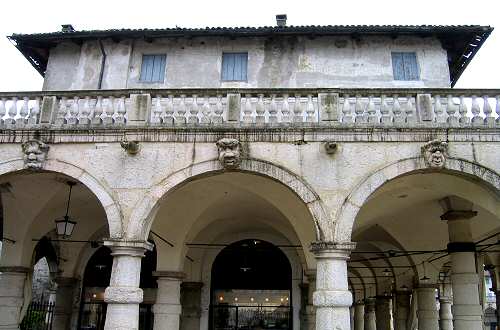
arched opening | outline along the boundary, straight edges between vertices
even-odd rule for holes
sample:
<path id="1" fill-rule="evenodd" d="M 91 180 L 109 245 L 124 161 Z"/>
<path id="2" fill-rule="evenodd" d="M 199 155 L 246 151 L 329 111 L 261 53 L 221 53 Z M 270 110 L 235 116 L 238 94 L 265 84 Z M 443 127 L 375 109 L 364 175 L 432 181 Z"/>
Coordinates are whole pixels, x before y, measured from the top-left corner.
<path id="1" fill-rule="evenodd" d="M 100 330 L 104 329 L 106 310 L 107 305 L 104 300 L 104 290 L 109 287 L 113 261 L 111 250 L 107 247 L 100 247 L 90 258 L 85 268 L 82 284 L 82 289 L 79 318 L 78 319 L 78 329 L 87 330 Z M 154 295 L 157 285 L 156 280 L 152 273 L 156 270 L 156 248 L 151 251 L 147 251 L 144 258 L 141 261 L 141 271 L 140 286 L 144 292 L 144 302 L 140 305 L 139 324 L 139 330 L 149 330 L 153 329 L 153 321 L 152 306 L 154 303 Z"/>
<path id="2" fill-rule="evenodd" d="M 247 239 L 230 244 L 218 254 L 212 267 L 211 296 L 211 330 L 234 329 L 253 329 L 259 327 L 263 329 L 278 329 L 287 330 L 292 329 L 291 301 L 292 285 L 292 271 L 290 263 L 285 255 L 279 248 L 272 244 L 261 240 L 253 239 Z"/>

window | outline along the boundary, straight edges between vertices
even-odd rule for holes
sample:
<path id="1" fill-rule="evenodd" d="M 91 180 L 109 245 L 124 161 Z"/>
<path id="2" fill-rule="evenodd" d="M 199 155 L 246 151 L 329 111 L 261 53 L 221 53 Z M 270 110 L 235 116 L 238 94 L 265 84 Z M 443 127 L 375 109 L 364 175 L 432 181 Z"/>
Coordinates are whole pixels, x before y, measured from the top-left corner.
<path id="1" fill-rule="evenodd" d="M 394 79 L 407 81 L 414 80 L 419 80 L 419 73 L 416 55 L 416 53 L 412 52 L 392 52 L 392 62 Z"/>
<path id="2" fill-rule="evenodd" d="M 221 74 L 222 81 L 247 81 L 247 69 L 248 53 L 223 53 L 222 58 L 222 76 Z"/>
<path id="3" fill-rule="evenodd" d="M 141 82 L 164 82 L 166 59 L 166 55 L 143 55 L 142 60 L 141 72 L 140 79 Z"/>

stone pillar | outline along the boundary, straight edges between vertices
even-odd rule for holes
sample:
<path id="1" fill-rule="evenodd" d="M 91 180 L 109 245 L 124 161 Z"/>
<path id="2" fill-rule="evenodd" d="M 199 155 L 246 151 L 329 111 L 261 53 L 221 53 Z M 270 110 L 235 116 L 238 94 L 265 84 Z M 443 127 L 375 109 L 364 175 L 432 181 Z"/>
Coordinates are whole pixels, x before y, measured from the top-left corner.
<path id="1" fill-rule="evenodd" d="M 496 310 L 497 320 L 497 324 L 500 325 L 500 290 L 496 290 L 495 292 L 496 302 Z"/>
<path id="2" fill-rule="evenodd" d="M 348 288 L 347 263 L 350 253 L 355 247 L 355 243 L 313 242 L 311 245 L 311 251 L 315 254 L 317 262 L 316 290 L 313 296 L 313 303 L 316 308 L 316 330 L 350 330 L 350 316 L 349 309 L 352 304 L 352 295 Z"/>
<path id="3" fill-rule="evenodd" d="M 24 301 L 24 292 L 27 275 L 31 270 L 29 268 L 21 267 L 0 267 L 0 330 L 18 330 L 22 319 L 21 311 Z"/>
<path id="4" fill-rule="evenodd" d="M 181 296 L 182 308 L 180 325 L 180 329 L 183 330 L 200 329 L 201 305 L 201 291 L 203 284 L 202 282 L 183 282 L 181 285 Z"/>
<path id="5" fill-rule="evenodd" d="M 394 312 L 395 326 L 395 330 L 407 330 L 408 319 L 410 312 L 411 293 L 408 291 L 396 291 L 396 300 Z"/>
<path id="6" fill-rule="evenodd" d="M 361 301 L 354 305 L 354 330 L 364 330 L 364 323 L 365 307 L 364 303 Z"/>
<path id="7" fill-rule="evenodd" d="M 313 303 L 313 295 L 316 288 L 316 270 L 307 270 L 305 273 L 309 283 L 304 283 L 302 289 L 304 290 L 301 301 L 302 308 L 301 311 L 301 329 L 308 330 L 315 330 L 315 320 L 316 316 L 315 309 Z"/>
<path id="8" fill-rule="evenodd" d="M 78 287 L 78 280 L 74 278 L 66 277 L 57 277 L 55 281 L 57 285 L 56 291 L 55 304 L 53 323 L 53 330 L 69 330 L 71 327 L 71 318 L 73 310 L 74 304 L 74 300 L 75 292 Z"/>
<path id="9" fill-rule="evenodd" d="M 364 326 L 364 330 L 377 330 L 376 325 L 376 303 L 375 298 L 368 298 L 366 299 L 365 300 L 365 305 Z"/>
<path id="10" fill-rule="evenodd" d="M 476 269 L 475 250 L 475 245 L 472 238 L 470 219 L 476 216 L 478 212 L 472 211 L 473 204 L 468 201 L 455 196 L 449 196 L 440 201 L 445 212 L 441 217 L 442 220 L 446 220 L 448 224 L 449 240 L 448 249 L 451 259 L 451 277 L 453 296 L 453 325 L 455 330 L 482 330 L 482 310 L 479 297 L 479 281 Z"/>
<path id="11" fill-rule="evenodd" d="M 418 328 L 428 330 L 439 330 L 439 321 L 437 308 L 436 303 L 436 288 L 429 286 L 423 286 L 416 289 L 417 299 L 417 312 Z"/>
<path id="12" fill-rule="evenodd" d="M 108 302 L 104 330 L 137 330 L 139 323 L 139 305 L 143 299 L 143 291 L 139 287 L 140 282 L 141 260 L 146 250 L 152 249 L 152 244 L 144 241 L 110 241 L 104 241 L 104 245 L 111 248 L 113 257 L 113 263 L 110 281 L 110 286 L 105 290 L 104 299 L 107 304 Z"/>
<path id="13" fill-rule="evenodd" d="M 393 329 L 391 313 L 391 306 L 392 296 L 376 296 L 376 308 L 375 306 L 376 313 L 376 326 L 377 330 L 391 330 Z"/>
<path id="14" fill-rule="evenodd" d="M 179 330 L 180 316 L 182 308 L 180 301 L 180 290 L 181 282 L 184 277 L 184 273 L 169 271 L 158 271 L 153 273 L 157 277 L 158 288 L 157 293 L 156 302 L 153 308 L 154 316 L 154 330 Z"/>
<path id="15" fill-rule="evenodd" d="M 440 321 L 439 319 L 440 330 L 453 330 L 453 325 L 452 304 L 452 299 L 449 297 L 443 296 L 439 298 L 440 302 L 440 308 L 439 313 Z"/>

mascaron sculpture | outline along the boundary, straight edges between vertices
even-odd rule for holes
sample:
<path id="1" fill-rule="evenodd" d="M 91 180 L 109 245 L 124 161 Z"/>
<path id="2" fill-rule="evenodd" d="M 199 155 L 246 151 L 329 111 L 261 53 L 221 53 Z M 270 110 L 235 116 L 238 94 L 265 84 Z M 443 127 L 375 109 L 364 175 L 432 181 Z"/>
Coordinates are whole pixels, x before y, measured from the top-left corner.
<path id="1" fill-rule="evenodd" d="M 34 170 L 41 170 L 46 159 L 49 148 L 49 146 L 43 142 L 39 140 L 34 139 L 26 141 L 22 145 L 22 150 L 24 154 L 23 158 L 24 160 L 24 168 Z"/>
<path id="2" fill-rule="evenodd" d="M 444 167 L 446 162 L 446 158 L 448 157 L 448 143 L 437 140 L 433 140 L 425 144 L 421 149 L 422 155 L 424 159 L 427 166 L 431 168 L 440 169 Z"/>
<path id="3" fill-rule="evenodd" d="M 224 168 L 229 170 L 236 169 L 239 167 L 241 160 L 240 146 L 240 142 L 236 139 L 230 138 L 223 138 L 218 140 L 216 144 L 218 148 L 219 156 L 219 160 Z"/>

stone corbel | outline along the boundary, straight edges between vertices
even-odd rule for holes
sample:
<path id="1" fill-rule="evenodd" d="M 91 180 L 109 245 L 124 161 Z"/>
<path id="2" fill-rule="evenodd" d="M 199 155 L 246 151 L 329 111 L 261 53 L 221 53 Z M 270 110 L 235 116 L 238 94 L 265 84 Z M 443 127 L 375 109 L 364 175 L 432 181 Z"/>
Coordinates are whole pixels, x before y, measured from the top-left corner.
<path id="1" fill-rule="evenodd" d="M 25 170 L 26 169 L 38 171 L 36 170 L 42 170 L 48 154 L 49 148 L 47 144 L 40 140 L 35 139 L 31 139 L 23 143 L 22 146 L 24 165 Z"/>

